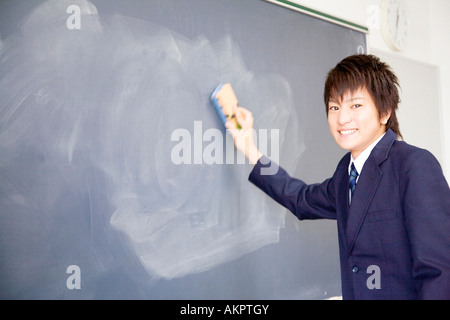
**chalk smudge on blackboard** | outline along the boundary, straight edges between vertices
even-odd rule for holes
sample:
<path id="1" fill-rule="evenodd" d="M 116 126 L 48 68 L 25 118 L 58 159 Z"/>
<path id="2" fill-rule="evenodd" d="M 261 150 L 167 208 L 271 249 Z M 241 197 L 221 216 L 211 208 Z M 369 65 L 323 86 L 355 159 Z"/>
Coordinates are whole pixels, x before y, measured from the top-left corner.
<path id="1" fill-rule="evenodd" d="M 0 107 L 0 165 L 2 177 L 15 184 L 3 194 L 30 219 L 36 212 L 46 212 L 40 217 L 34 216 L 34 221 L 59 214 L 61 203 L 76 203 L 82 194 L 88 194 L 90 209 L 78 205 L 77 210 L 89 210 L 91 229 L 93 221 L 102 224 L 103 233 L 119 231 L 128 237 L 130 246 L 152 277 L 170 279 L 204 271 L 278 241 L 280 230 L 284 224 L 285 212 L 247 182 L 249 165 L 174 165 L 171 160 L 171 133 L 178 128 L 193 130 L 194 121 L 202 121 L 203 129 L 220 128 L 220 122 L 209 101 L 209 95 L 219 82 L 232 82 L 242 104 L 253 111 L 257 128 L 280 129 L 280 162 L 288 169 L 294 169 L 299 158 L 282 156 L 286 137 L 296 137 L 296 147 L 301 151 L 303 142 L 298 132 L 290 84 L 277 74 L 257 74 L 248 69 L 238 46 L 230 36 L 225 35 L 220 39 L 189 39 L 166 28 L 136 19 L 115 15 L 99 15 L 91 2 L 75 1 L 50 1 L 36 9 L 25 23 L 21 33 L 0 42 L 2 56 L 0 90 L 3 102 Z M 67 30 L 65 23 L 66 15 L 60 15 L 69 3 L 81 6 L 82 26 L 80 30 Z M 68 189 L 77 191 L 76 195 L 64 191 Z M 48 223 L 42 219 L 36 225 Z"/>

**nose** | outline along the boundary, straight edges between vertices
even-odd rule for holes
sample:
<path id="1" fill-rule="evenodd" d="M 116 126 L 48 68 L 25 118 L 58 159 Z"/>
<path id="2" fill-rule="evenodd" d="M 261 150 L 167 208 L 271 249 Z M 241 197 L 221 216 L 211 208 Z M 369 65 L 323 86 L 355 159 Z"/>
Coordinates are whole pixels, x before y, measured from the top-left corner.
<path id="1" fill-rule="evenodd" d="M 351 122 L 351 115 L 350 110 L 347 109 L 349 108 L 343 108 L 343 107 L 339 109 L 338 117 L 337 121 L 338 120 L 339 125 L 344 125 L 350 122 Z"/>

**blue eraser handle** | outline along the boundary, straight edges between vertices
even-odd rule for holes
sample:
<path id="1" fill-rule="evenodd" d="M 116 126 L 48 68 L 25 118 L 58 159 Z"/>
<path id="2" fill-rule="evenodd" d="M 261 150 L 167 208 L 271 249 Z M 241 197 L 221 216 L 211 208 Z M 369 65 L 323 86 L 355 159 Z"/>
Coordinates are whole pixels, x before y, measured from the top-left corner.
<path id="1" fill-rule="evenodd" d="M 223 86 L 223 84 L 220 84 L 213 92 L 211 96 L 211 99 L 212 103 L 216 110 L 224 126 L 227 121 L 227 117 L 223 112 L 222 106 L 219 103 L 217 97 L 217 95 Z"/>

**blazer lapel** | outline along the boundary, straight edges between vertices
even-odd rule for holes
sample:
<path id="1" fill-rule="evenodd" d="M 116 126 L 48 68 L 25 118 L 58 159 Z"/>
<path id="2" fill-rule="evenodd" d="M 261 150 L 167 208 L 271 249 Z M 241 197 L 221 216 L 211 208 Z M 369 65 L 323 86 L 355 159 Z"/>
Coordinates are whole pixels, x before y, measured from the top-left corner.
<path id="1" fill-rule="evenodd" d="M 350 160 L 350 153 L 348 153 L 345 160 L 342 166 L 338 169 L 336 177 L 337 181 L 340 181 L 340 187 L 337 191 L 338 193 L 336 199 L 337 202 L 336 205 L 339 216 L 337 220 L 338 225 L 338 229 L 341 230 L 340 235 L 343 244 L 348 245 L 346 230 L 347 222 L 348 220 L 349 204 L 348 200 L 349 196 L 349 181 L 348 168 Z"/>
<path id="2" fill-rule="evenodd" d="M 346 228 L 346 232 L 348 248 L 347 254 L 350 254 L 369 207 L 377 188 L 382 175 L 382 174 L 378 166 L 375 162 L 374 157 L 369 157 L 364 166 L 353 195 L 352 202 L 349 209 Z"/>

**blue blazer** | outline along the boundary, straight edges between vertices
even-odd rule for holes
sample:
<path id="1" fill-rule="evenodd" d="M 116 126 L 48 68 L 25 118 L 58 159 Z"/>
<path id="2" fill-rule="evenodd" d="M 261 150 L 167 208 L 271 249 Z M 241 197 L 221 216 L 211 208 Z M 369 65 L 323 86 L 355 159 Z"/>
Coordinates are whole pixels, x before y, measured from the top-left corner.
<path id="1" fill-rule="evenodd" d="M 300 180 L 290 177 L 287 172 L 280 167 L 276 175 L 262 175 L 261 168 L 273 166 L 269 159 L 260 160 L 255 166 L 248 179 L 276 201 L 288 209 L 300 219 L 336 219 L 338 231 L 343 299 L 450 299 L 450 190 L 438 162 L 430 152 L 410 145 L 402 141 L 397 141 L 395 133 L 389 130 L 373 150 L 363 168 L 350 205 L 348 200 L 349 196 L 348 169 L 351 153 L 346 154 L 339 163 L 333 177 L 319 184 L 309 185 Z"/>

